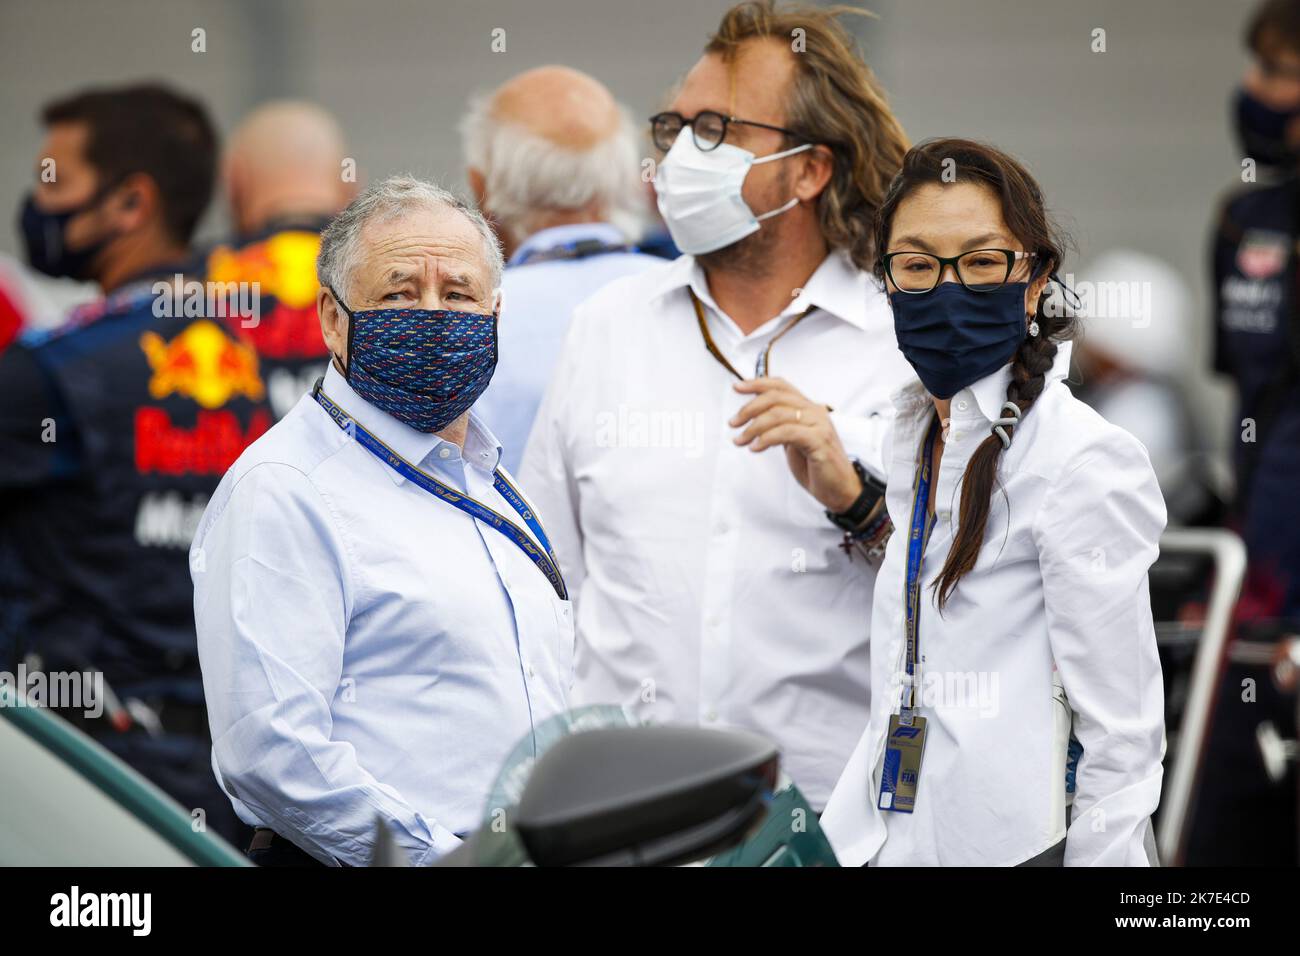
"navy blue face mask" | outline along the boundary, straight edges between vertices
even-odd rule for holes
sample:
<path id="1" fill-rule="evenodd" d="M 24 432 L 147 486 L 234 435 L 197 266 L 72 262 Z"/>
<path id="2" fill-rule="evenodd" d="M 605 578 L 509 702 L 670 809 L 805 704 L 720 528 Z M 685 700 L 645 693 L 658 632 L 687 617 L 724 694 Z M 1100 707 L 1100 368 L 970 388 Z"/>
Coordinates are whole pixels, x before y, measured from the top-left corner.
<path id="1" fill-rule="evenodd" d="M 1241 88 L 1237 93 L 1234 106 L 1234 118 L 1239 144 L 1244 156 L 1254 159 L 1260 165 L 1277 167 L 1294 165 L 1297 160 L 1297 153 L 1287 142 L 1286 131 L 1289 124 L 1300 115 L 1300 109 L 1285 111 L 1276 110 L 1259 101 Z"/>
<path id="2" fill-rule="evenodd" d="M 28 263 L 33 269 L 53 277 L 88 278 L 92 262 L 108 243 L 111 237 L 106 237 L 82 249 L 72 250 L 66 244 L 66 229 L 72 218 L 94 207 L 102 200 L 109 190 L 100 191 L 89 200 L 76 208 L 55 213 L 41 210 L 30 193 L 27 197 L 20 212 L 19 228 L 24 241 Z"/>
<path id="3" fill-rule="evenodd" d="M 1025 306 L 1027 282 L 1008 283 L 990 292 L 972 292 L 957 282 L 943 282 L 927 293 L 892 292 L 890 297 L 899 347 L 930 394 L 942 400 L 998 370 L 1009 361 L 1026 335 L 1027 321 Z"/>
<path id="4" fill-rule="evenodd" d="M 494 373 L 498 357 L 496 313 L 400 308 L 351 311 L 333 289 L 329 288 L 337 304 L 349 318 L 345 379 L 361 398 L 417 430 L 428 433 L 439 432 L 466 412 L 486 389 Z"/>

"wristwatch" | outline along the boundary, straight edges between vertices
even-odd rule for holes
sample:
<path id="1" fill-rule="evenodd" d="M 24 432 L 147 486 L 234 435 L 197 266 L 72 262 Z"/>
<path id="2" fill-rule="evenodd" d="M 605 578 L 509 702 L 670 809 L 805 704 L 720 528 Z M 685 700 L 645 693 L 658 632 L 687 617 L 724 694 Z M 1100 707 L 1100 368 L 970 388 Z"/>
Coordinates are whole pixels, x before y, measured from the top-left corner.
<path id="1" fill-rule="evenodd" d="M 867 530 L 868 520 L 885 494 L 885 484 L 867 472 L 858 459 L 851 459 L 852 465 L 862 484 L 862 491 L 854 502 L 846 511 L 839 513 L 825 511 L 827 518 L 835 525 L 850 535 L 855 535 Z"/>

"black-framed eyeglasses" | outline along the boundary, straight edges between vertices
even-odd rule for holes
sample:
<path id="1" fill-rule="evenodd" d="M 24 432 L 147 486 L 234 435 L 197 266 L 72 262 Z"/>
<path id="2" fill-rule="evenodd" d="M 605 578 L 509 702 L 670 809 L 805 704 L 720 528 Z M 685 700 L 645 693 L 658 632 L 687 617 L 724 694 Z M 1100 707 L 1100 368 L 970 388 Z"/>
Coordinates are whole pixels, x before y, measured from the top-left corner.
<path id="1" fill-rule="evenodd" d="M 666 152 L 672 147 L 684 126 L 690 126 L 695 144 L 701 151 L 712 151 L 725 140 L 728 126 L 732 124 L 758 127 L 779 132 L 800 141 L 806 141 L 804 137 L 792 130 L 769 124 L 745 120 L 705 109 L 692 118 L 687 118 L 676 112 L 662 112 L 650 117 L 652 141 L 657 148 Z"/>
<path id="2" fill-rule="evenodd" d="M 923 293 L 931 291 L 938 285 L 946 268 L 952 267 L 964 288 L 977 292 L 991 292 L 1003 286 L 1019 262 L 1036 258 L 1036 253 L 1005 249 L 976 249 L 950 258 L 917 251 L 897 251 L 884 256 L 885 273 L 896 288 L 903 293 Z"/>

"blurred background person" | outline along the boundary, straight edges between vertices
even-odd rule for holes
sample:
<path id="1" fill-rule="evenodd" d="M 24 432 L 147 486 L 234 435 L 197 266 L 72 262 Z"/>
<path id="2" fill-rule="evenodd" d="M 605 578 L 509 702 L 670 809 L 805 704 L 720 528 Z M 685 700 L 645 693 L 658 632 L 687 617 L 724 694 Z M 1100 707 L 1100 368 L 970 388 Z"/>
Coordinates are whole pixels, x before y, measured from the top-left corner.
<path id="1" fill-rule="evenodd" d="M 659 206 L 683 257 L 610 284 L 579 307 L 525 454 L 522 474 L 550 531 L 579 613 L 574 704 L 621 702 L 646 719 L 750 728 L 778 741 L 789 772 L 815 809 L 823 805 L 870 714 L 869 618 L 872 566 L 842 549 L 846 526 L 856 528 L 866 478 L 841 450 L 877 466 L 890 393 L 913 376 L 896 346 L 887 300 L 870 274 L 872 215 L 906 148 L 905 137 L 871 71 L 832 9 L 741 3 L 727 12 L 667 109 L 651 120 L 654 145 L 667 154 L 657 166 Z M 806 496 L 789 472 L 786 455 L 826 457 L 836 449 L 855 491 L 827 512 Z M 806 53 L 791 50 L 795 30 L 806 36 Z"/>
<path id="2" fill-rule="evenodd" d="M 661 260 L 638 251 L 632 244 L 641 231 L 638 206 L 641 198 L 637 143 L 629 117 L 603 85 L 590 76 L 565 66 L 546 66 L 524 72 L 473 104 L 462 124 L 469 183 L 479 203 L 493 221 L 508 256 L 503 292 L 499 370 L 476 408 L 503 441 L 505 467 L 516 472 L 537 409 L 556 362 L 575 306 L 613 279 L 645 270 Z"/>
<path id="3" fill-rule="evenodd" d="M 1246 542 L 1251 566 L 1240 610 L 1244 616 L 1300 622 L 1300 461 L 1300 326 L 1296 245 L 1300 234 L 1300 178 L 1300 0 L 1270 0 L 1260 6 L 1247 27 L 1246 42 L 1252 55 L 1236 97 L 1236 124 L 1242 160 L 1252 160 L 1270 182 L 1246 187 L 1224 201 L 1214 228 L 1212 253 L 1215 330 L 1214 369 L 1232 379 L 1238 393 L 1232 447 L 1236 483 L 1233 522 Z"/>
<path id="4" fill-rule="evenodd" d="M 1184 384 L 1192 368 L 1186 344 L 1193 334 L 1195 317 L 1188 283 L 1169 265 L 1156 257 L 1130 249 L 1115 249 L 1102 254 L 1082 268 L 1072 289 L 1081 297 L 1081 331 L 1074 350 L 1074 394 L 1113 424 L 1118 424 L 1141 441 L 1150 456 L 1172 524 L 1195 525 L 1214 522 L 1219 481 L 1212 472 L 1205 443 Z"/>
<path id="5" fill-rule="evenodd" d="M 284 100 L 267 103 L 254 110 L 231 135 L 221 173 L 235 236 L 211 251 L 206 260 L 207 278 L 214 283 L 258 283 L 257 312 L 249 321 L 237 316 L 232 327 L 254 344 L 258 353 L 269 402 L 277 420 L 283 416 L 325 371 L 328 355 L 315 312 L 317 285 L 315 266 L 322 228 L 350 201 L 357 191 L 354 162 L 350 163 L 342 132 L 331 114 L 310 102 Z"/>
<path id="6" fill-rule="evenodd" d="M 215 321 L 185 308 L 193 232 L 212 195 L 217 157 L 216 133 L 202 104 L 160 85 L 82 91 L 44 106 L 46 137 L 34 164 L 35 183 L 20 220 L 29 263 L 46 274 L 94 280 L 103 292 L 99 300 L 77 309 L 59 329 L 22 338 L 0 357 L 0 528 L 3 552 L 0 604 L 6 608 L 13 656 L 35 669 L 100 673 L 113 694 L 98 719 L 68 706 L 59 711 L 224 833 L 237 827 L 207 767 L 207 733 L 196 647 L 186 548 L 209 496 L 235 457 L 271 424 L 255 354 Z"/>
<path id="7" fill-rule="evenodd" d="M 1266 722 L 1294 739 L 1296 723 L 1294 688 L 1284 692 L 1245 656 L 1231 651 L 1257 652 L 1300 628 L 1300 366 L 1300 328 L 1297 243 L 1300 234 L 1300 0 L 1268 0 L 1255 8 L 1245 27 L 1245 45 L 1251 56 L 1232 99 L 1238 166 L 1246 183 L 1222 200 L 1211 235 L 1213 368 L 1233 384 L 1236 401 L 1228 441 L 1234 489 L 1226 523 L 1244 539 L 1248 557 L 1247 576 L 1234 612 L 1233 644 L 1224 664 L 1203 761 L 1216 772 L 1206 775 L 1197 793 L 1197 812 L 1186 841 L 1188 865 L 1296 864 L 1299 835 L 1295 762 L 1284 779 L 1271 780 L 1253 743 Z M 1259 688 L 1247 698 L 1243 687 Z"/>

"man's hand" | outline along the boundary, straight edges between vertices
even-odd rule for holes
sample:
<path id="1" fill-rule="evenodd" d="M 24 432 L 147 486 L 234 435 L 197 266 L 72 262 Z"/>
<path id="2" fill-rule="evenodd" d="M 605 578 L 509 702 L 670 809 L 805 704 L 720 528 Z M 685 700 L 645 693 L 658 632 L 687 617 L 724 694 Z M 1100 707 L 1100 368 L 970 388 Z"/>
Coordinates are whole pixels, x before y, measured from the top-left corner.
<path id="1" fill-rule="evenodd" d="M 734 387 L 739 393 L 755 395 L 729 422 L 729 426 L 744 429 L 734 440 L 737 445 L 747 446 L 755 453 L 774 446 L 783 446 L 791 471 L 801 486 L 833 513 L 842 513 L 850 508 L 861 492 L 861 482 L 850 461 L 831 422 L 829 407 L 811 401 L 782 378 L 764 377 L 739 382 Z"/>

